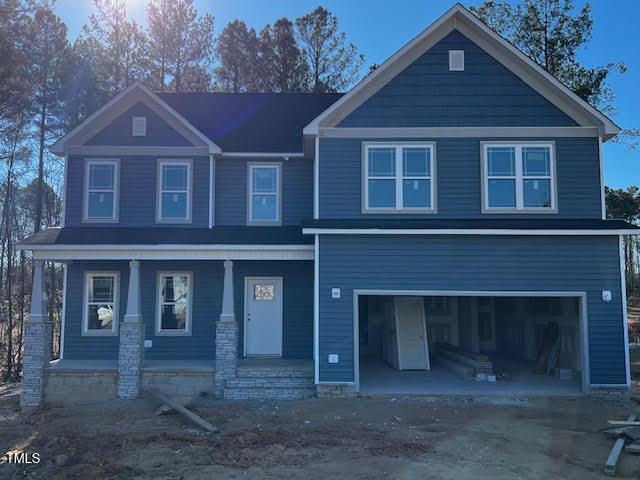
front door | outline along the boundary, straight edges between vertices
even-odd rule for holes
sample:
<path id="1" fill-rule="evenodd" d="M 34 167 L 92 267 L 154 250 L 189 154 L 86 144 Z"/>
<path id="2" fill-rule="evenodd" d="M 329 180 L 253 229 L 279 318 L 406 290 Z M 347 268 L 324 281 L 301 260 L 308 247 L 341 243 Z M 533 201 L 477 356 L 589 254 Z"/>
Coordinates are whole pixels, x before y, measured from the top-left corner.
<path id="1" fill-rule="evenodd" d="M 426 329 L 424 309 L 424 305 L 422 297 L 405 297 L 399 296 L 395 297 L 396 329 L 398 344 L 399 366 L 400 370 L 430 370 L 430 366 L 426 333 Z"/>
<path id="2" fill-rule="evenodd" d="M 282 313 L 283 309 L 282 294 L 282 279 L 278 277 L 252 277 L 246 278 L 245 291 L 245 355 L 249 356 L 253 355 L 282 356 Z"/>

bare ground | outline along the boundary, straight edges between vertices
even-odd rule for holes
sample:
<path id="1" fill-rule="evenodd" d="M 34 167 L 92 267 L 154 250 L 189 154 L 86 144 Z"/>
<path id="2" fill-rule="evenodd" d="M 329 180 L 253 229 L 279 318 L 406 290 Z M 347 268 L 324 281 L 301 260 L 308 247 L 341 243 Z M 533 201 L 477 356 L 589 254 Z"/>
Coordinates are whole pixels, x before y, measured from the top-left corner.
<path id="1" fill-rule="evenodd" d="M 603 464 L 614 442 L 598 431 L 612 418 L 624 419 L 630 413 L 638 413 L 635 403 L 624 405 L 583 398 L 573 399 L 548 398 L 499 400 L 452 397 L 387 397 L 289 402 L 211 402 L 192 408 L 200 415 L 222 429 L 220 434 L 205 434 L 190 425 L 179 415 L 155 416 L 153 411 L 157 404 L 150 400 L 117 401 L 84 406 L 44 409 L 26 418 L 19 413 L 16 396 L 0 394 L 0 478 L 61 479 L 209 479 L 213 478 L 276 479 L 302 478 L 306 480 L 331 478 L 360 479 L 392 478 L 485 479 L 554 478 L 588 480 L 602 477 Z M 6 452 L 19 450 L 40 454 L 40 464 L 15 466 L 6 463 Z M 640 467 L 640 456 L 622 455 L 618 478 L 636 478 Z"/>

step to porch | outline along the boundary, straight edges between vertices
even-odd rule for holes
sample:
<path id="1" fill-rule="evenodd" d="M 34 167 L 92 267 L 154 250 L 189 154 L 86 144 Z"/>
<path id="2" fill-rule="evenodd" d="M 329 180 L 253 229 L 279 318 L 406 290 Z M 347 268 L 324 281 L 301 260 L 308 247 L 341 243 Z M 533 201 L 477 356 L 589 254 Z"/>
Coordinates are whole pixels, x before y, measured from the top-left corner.
<path id="1" fill-rule="evenodd" d="M 225 380 L 224 398 L 237 400 L 242 399 L 272 399 L 281 400 L 310 398 L 316 395 L 312 362 L 302 361 L 260 361 L 247 360 L 239 362 L 235 378 Z"/>

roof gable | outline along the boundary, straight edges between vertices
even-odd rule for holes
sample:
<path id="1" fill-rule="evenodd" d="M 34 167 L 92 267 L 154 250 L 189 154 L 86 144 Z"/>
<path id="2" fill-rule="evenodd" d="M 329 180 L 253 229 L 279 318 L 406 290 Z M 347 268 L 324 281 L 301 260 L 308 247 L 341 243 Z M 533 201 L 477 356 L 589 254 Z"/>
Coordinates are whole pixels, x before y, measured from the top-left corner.
<path id="1" fill-rule="evenodd" d="M 113 121 L 119 121 L 132 107 L 141 108 L 137 104 L 142 104 L 165 122 L 188 141 L 192 146 L 207 146 L 210 153 L 220 153 L 220 148 L 179 114 L 165 102 L 139 82 L 135 82 L 117 95 L 110 101 L 87 118 L 66 135 L 49 148 L 52 152 L 62 156 L 68 146 L 84 145 L 102 131 L 109 128 Z"/>
<path id="2" fill-rule="evenodd" d="M 455 29 L 398 74 L 340 122 L 337 127 L 538 127 L 558 127 L 577 126 L 576 122 L 524 82 L 512 72 L 456 29 Z M 460 50 L 464 52 L 464 71 L 449 71 L 449 50 Z"/>
<path id="3" fill-rule="evenodd" d="M 318 135 L 321 128 L 337 126 L 348 116 L 421 56 L 455 29 L 468 38 L 516 75 L 524 82 L 581 126 L 598 127 L 603 137 L 608 138 L 618 133 L 621 129 L 606 116 L 577 96 L 567 87 L 510 43 L 493 31 L 462 5 L 457 4 L 387 60 L 377 69 L 362 80 L 343 97 L 308 124 L 303 131 L 307 135 Z"/>

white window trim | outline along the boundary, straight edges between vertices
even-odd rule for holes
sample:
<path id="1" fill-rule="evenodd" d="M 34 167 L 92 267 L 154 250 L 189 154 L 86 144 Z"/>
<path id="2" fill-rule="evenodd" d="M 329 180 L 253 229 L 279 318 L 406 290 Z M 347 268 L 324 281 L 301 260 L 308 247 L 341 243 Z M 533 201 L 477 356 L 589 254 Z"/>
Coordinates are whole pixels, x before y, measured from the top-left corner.
<path id="1" fill-rule="evenodd" d="M 84 279 L 83 305 L 82 318 L 82 336 L 115 336 L 118 334 L 119 314 L 119 295 L 120 273 L 116 271 L 106 271 L 102 272 L 94 271 L 89 272 L 85 272 Z M 114 300 L 112 328 L 111 330 L 93 330 L 88 328 L 89 287 L 90 282 L 92 278 L 99 276 L 110 276 L 114 277 Z"/>
<path id="2" fill-rule="evenodd" d="M 521 142 L 506 142 L 492 141 L 490 142 L 481 142 L 481 164 L 482 178 L 481 182 L 482 198 L 482 213 L 513 213 L 554 214 L 558 213 L 557 188 L 557 180 L 555 146 L 555 142 L 541 141 L 537 142 L 533 141 Z M 550 191 L 551 207 L 525 207 L 523 204 L 523 174 L 522 149 L 528 147 L 548 147 L 550 150 Z M 516 207 L 489 207 L 488 186 L 489 177 L 488 174 L 488 147 L 511 147 L 515 148 L 515 177 L 499 177 L 507 179 L 514 178 L 516 187 Z M 534 179 L 537 177 L 525 177 Z M 540 179 L 547 177 L 539 176 Z"/>
<path id="3" fill-rule="evenodd" d="M 147 118 L 143 116 L 133 116 L 132 119 L 132 136 L 137 137 L 143 137 L 147 135 Z"/>
<path id="4" fill-rule="evenodd" d="M 120 165 L 120 159 L 108 158 L 93 158 L 89 159 L 85 159 L 84 199 L 83 216 L 83 223 L 117 223 L 119 220 L 119 209 L 120 183 L 119 179 Z M 89 217 L 89 193 L 90 171 L 92 165 L 110 165 L 114 166 L 114 183 L 113 192 L 114 198 L 112 216 L 109 218 L 93 218 Z"/>
<path id="5" fill-rule="evenodd" d="M 192 222 L 192 208 L 193 186 L 193 163 L 192 159 L 158 159 L 157 174 L 156 223 L 181 224 Z M 186 218 L 163 218 L 162 213 L 162 195 L 163 191 L 162 186 L 162 170 L 163 166 L 187 166 L 187 199 Z"/>
<path id="6" fill-rule="evenodd" d="M 157 273 L 156 304 L 156 321 L 155 336 L 191 336 L 192 332 L 192 317 L 193 295 L 193 276 L 192 272 L 178 271 L 163 271 Z M 161 329 L 162 301 L 162 279 L 169 276 L 187 276 L 188 288 L 188 297 L 185 330 Z"/>
<path id="7" fill-rule="evenodd" d="M 266 225 L 277 226 L 282 225 L 282 164 L 278 162 L 253 162 L 246 165 L 248 166 L 247 173 L 248 177 L 247 184 L 247 225 Z M 253 190 L 253 177 L 252 173 L 255 168 L 262 168 L 267 167 L 275 168 L 276 172 L 276 220 L 253 220 L 252 204 Z"/>
<path id="8" fill-rule="evenodd" d="M 436 150 L 434 142 L 413 142 L 393 143 L 368 142 L 363 143 L 362 162 L 362 190 L 364 194 L 362 197 L 362 213 L 373 214 L 385 213 L 398 214 L 433 214 L 437 213 L 436 199 L 437 181 L 436 162 Z M 403 207 L 403 203 L 402 183 L 404 178 L 403 173 L 402 148 L 427 148 L 430 152 L 430 176 L 420 177 L 420 179 L 429 179 L 431 183 L 430 194 L 430 208 L 418 207 Z M 368 186 L 369 174 L 369 170 L 368 153 L 371 148 L 395 148 L 395 177 L 385 177 L 396 181 L 396 204 L 395 208 L 382 207 L 384 208 L 369 207 L 369 190 Z"/>

